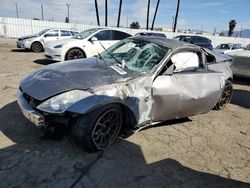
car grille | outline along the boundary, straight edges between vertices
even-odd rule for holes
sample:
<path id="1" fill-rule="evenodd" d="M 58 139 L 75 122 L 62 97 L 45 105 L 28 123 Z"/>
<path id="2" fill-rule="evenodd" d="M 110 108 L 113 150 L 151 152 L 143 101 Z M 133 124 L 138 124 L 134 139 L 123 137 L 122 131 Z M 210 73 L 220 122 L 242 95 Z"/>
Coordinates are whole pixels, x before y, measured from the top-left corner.
<path id="1" fill-rule="evenodd" d="M 30 106 L 32 108 L 36 108 L 40 103 L 41 105 L 42 101 L 40 101 L 30 96 L 24 92 L 23 92 L 21 88 L 20 89 L 21 93 L 22 91 L 23 96 Z"/>

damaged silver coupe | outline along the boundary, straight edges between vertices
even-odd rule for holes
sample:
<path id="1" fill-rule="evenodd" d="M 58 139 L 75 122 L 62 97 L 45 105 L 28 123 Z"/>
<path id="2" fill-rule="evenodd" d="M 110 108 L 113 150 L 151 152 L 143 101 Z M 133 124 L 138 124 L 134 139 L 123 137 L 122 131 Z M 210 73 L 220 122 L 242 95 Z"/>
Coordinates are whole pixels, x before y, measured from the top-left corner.
<path id="1" fill-rule="evenodd" d="M 231 59 L 227 56 L 213 52 L 198 46 L 173 40 L 155 37 L 136 37 L 124 39 L 95 57 L 53 64 L 42 68 L 25 78 L 21 81 L 18 93 L 18 102 L 24 116 L 39 127 L 52 127 L 56 125 L 70 126 L 73 138 L 87 149 L 92 151 L 101 150 L 113 143 L 124 128 L 139 127 L 154 123 L 172 119 L 177 119 L 204 113 L 214 108 L 221 109 L 230 101 L 233 92 L 232 83 Z"/>

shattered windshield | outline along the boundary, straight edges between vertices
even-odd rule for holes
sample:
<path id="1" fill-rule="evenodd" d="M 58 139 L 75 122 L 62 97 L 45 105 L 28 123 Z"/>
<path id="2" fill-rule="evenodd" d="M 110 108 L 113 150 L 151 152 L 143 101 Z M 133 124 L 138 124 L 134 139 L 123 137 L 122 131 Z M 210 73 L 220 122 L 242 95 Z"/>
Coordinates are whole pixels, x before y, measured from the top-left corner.
<path id="1" fill-rule="evenodd" d="M 97 31 L 101 29 L 99 28 L 95 28 L 93 29 L 89 29 L 81 32 L 75 35 L 73 38 L 78 39 L 83 39 L 87 37 Z"/>
<path id="2" fill-rule="evenodd" d="M 124 68 L 141 73 L 151 73 L 155 71 L 164 57 L 170 53 L 171 49 L 157 45 L 157 44 L 139 40 L 129 39 L 124 39 L 101 53 L 100 56 L 102 59 L 113 63 L 118 64 Z"/>

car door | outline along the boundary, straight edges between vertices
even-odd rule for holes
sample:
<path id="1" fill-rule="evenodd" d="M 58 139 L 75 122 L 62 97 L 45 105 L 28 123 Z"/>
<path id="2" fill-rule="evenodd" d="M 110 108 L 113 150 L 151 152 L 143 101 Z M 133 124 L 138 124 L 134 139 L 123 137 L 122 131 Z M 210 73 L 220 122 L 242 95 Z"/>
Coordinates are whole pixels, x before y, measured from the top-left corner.
<path id="1" fill-rule="evenodd" d="M 72 33 L 70 31 L 66 30 L 60 30 L 60 35 L 59 39 L 63 39 L 72 38 Z"/>
<path id="2" fill-rule="evenodd" d="M 44 44 L 49 43 L 47 42 L 55 41 L 59 39 L 59 30 L 52 30 L 48 31 L 48 32 L 44 34 L 43 39 Z"/>
<path id="3" fill-rule="evenodd" d="M 215 104 L 216 104 L 220 97 L 225 83 L 224 82 L 223 74 L 219 72 L 212 71 L 207 69 L 203 62 L 202 54 L 199 52 L 182 51 L 177 53 L 173 55 L 167 64 L 168 67 L 170 63 L 173 64 L 174 70 L 173 74 L 169 75 L 163 74 L 158 76 L 154 81 L 152 89 L 152 93 L 154 102 L 152 108 L 152 121 L 159 121 L 171 119 L 176 119 L 186 117 L 197 114 L 204 113 L 212 109 Z"/>
<path id="4" fill-rule="evenodd" d="M 108 44 L 112 39 L 112 31 L 110 30 L 102 30 L 91 36 L 88 40 L 88 45 L 86 47 L 85 51 L 89 58 L 90 57 L 96 55 L 101 52 L 104 51 L 104 47 L 106 49 L 108 48 Z"/>

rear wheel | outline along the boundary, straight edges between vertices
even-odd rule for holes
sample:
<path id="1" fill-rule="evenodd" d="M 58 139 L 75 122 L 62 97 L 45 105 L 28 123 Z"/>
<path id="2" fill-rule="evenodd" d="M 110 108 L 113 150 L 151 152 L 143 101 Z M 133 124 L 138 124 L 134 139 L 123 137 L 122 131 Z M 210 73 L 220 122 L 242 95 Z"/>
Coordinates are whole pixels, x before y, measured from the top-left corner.
<path id="1" fill-rule="evenodd" d="M 227 80 L 225 84 L 225 86 L 223 90 L 222 94 L 218 102 L 215 106 L 214 108 L 217 110 L 221 110 L 224 109 L 227 104 L 230 103 L 232 97 L 233 91 L 233 86 L 231 82 L 232 81 Z"/>
<path id="2" fill-rule="evenodd" d="M 72 134 L 73 138 L 87 150 L 90 151 L 104 150 L 104 149 L 112 144 L 117 138 L 120 132 L 122 124 L 122 116 L 121 109 L 119 105 L 109 105 L 97 110 L 96 110 L 90 114 L 89 115 L 78 118 L 72 126 Z"/>
<path id="3" fill-rule="evenodd" d="M 72 49 L 68 51 L 66 56 L 66 60 L 71 60 L 75 59 L 84 58 L 86 57 L 83 51 L 79 49 L 75 48 L 73 49 Z"/>
<path id="4" fill-rule="evenodd" d="M 34 52 L 41 52 L 43 49 L 43 47 L 41 43 L 39 42 L 34 42 L 31 46 L 31 50 Z"/>

